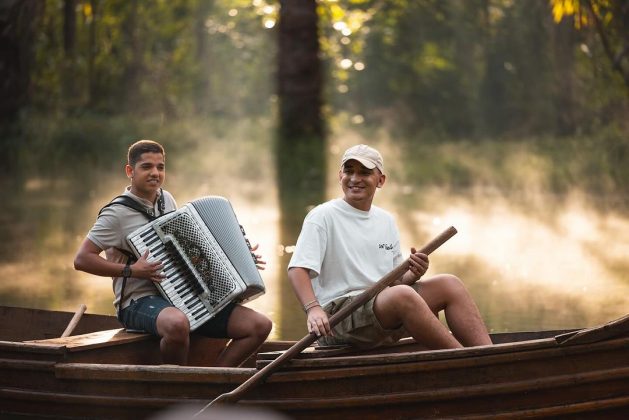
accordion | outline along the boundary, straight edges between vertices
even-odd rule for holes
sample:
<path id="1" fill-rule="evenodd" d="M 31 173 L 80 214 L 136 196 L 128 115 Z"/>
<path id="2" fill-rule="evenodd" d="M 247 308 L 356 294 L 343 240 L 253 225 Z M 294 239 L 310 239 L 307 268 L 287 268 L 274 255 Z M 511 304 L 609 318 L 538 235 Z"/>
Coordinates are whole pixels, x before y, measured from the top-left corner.
<path id="1" fill-rule="evenodd" d="M 148 248 L 150 261 L 159 260 L 163 265 L 164 281 L 155 283 L 161 294 L 188 317 L 192 331 L 210 319 L 231 302 L 243 302 L 251 300 L 265 293 L 265 287 L 256 265 L 256 260 L 244 230 L 238 222 L 231 205 L 226 198 L 215 196 L 208 196 L 190 202 L 174 212 L 168 213 L 127 235 L 127 241 L 136 256 L 141 257 Z"/>

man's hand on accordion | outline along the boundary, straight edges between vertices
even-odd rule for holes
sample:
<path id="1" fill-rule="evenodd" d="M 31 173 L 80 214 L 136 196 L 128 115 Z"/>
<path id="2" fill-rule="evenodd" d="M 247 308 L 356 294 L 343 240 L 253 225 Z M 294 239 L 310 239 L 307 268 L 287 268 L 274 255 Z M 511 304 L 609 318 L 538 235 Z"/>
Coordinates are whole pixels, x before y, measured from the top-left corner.
<path id="1" fill-rule="evenodd" d="M 255 254 L 255 251 L 259 248 L 259 244 L 256 244 L 251 247 L 252 254 L 253 253 L 256 265 L 259 271 L 260 270 L 264 270 L 266 265 L 266 261 L 262 260 L 262 256 L 259 254 Z"/>
<path id="2" fill-rule="evenodd" d="M 138 261 L 131 265 L 132 272 L 132 276 L 138 278 L 143 278 L 148 279 L 154 282 L 161 282 L 166 276 L 162 273 L 163 267 L 161 261 L 148 261 L 149 254 L 149 250 L 146 250 L 144 254 L 138 260 Z"/>

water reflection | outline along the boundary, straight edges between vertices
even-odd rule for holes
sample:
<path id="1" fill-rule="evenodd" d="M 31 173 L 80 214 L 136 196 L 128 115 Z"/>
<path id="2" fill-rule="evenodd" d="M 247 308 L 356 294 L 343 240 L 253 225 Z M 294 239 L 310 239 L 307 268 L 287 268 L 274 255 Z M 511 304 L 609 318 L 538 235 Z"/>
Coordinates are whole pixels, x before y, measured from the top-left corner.
<path id="1" fill-rule="evenodd" d="M 286 136 L 279 133 L 277 141 L 277 149 L 282 151 L 276 158 L 277 183 L 279 187 L 278 203 L 281 217 L 279 225 L 280 239 L 278 246 L 278 262 L 280 267 L 280 276 L 277 283 L 280 295 L 281 322 L 276 325 L 278 336 L 285 337 L 298 338 L 304 335 L 305 316 L 289 282 L 286 276 L 286 268 L 289 263 L 291 255 L 291 249 L 297 241 L 303 220 L 309 210 L 325 200 L 326 160 L 326 150 L 324 138 L 316 135 L 299 139 Z"/>
<path id="2" fill-rule="evenodd" d="M 629 301 L 629 216 L 619 212 L 596 210 L 587 199 L 575 193 L 570 200 L 557 200 L 545 191 L 529 192 L 533 206 L 527 206 L 498 191 L 469 188 L 456 193 L 403 179 L 393 163 L 401 162 L 399 149 L 384 139 L 370 141 L 382 150 L 391 172 L 385 188 L 377 194 L 376 203 L 396 214 L 404 248 L 421 245 L 448 225 L 455 225 L 460 232 L 431 257 L 431 272 L 454 272 L 462 277 L 477 300 L 491 330 L 495 331 L 574 327 L 597 324 L 626 314 Z M 268 314 L 275 323 L 272 338 L 295 339 L 304 336 L 304 316 L 287 282 L 285 270 L 289 257 L 285 247 L 294 244 L 308 206 L 339 195 L 335 164 L 346 146 L 365 140 L 350 133 L 333 137 L 325 149 L 329 165 L 326 171 L 326 190 L 290 183 L 291 166 L 277 163 L 273 153 L 271 129 L 260 131 L 257 136 L 208 140 L 186 151 L 169 154 L 166 188 L 172 191 L 180 204 L 200 196 L 214 194 L 228 197 L 252 241 L 258 243 L 269 264 L 263 275 L 268 294 L 249 304 L 253 307 Z M 112 162 L 112 169 L 103 173 L 76 172 L 49 179 L 3 180 L 0 184 L 3 200 L 0 219 L 0 304 L 74 311 L 79 303 L 86 303 L 90 312 L 113 314 L 111 284 L 110 280 L 73 271 L 72 264 L 74 253 L 92 223 L 99 208 L 122 190 L 126 181 L 121 163 Z M 297 155 L 292 151 L 286 156 L 289 162 Z M 282 168 L 288 169 L 284 176 L 276 178 Z"/>

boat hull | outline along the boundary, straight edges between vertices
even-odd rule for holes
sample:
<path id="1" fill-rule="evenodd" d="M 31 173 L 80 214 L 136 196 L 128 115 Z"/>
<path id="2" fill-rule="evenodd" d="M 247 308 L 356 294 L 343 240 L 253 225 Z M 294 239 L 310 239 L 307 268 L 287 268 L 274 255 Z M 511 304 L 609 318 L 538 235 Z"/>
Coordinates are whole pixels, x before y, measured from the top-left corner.
<path id="1" fill-rule="evenodd" d="M 415 350 L 416 344 L 402 345 L 394 352 L 383 354 L 354 354 L 320 357 L 316 354 L 294 360 L 251 391 L 239 402 L 239 406 L 268 409 L 295 418 L 369 419 L 394 418 L 520 418 L 524 417 L 581 418 L 621 418 L 629 410 L 629 335 L 622 334 L 590 343 L 560 344 L 553 337 L 532 339 L 466 349 L 431 351 Z M 186 367 L 127 363 L 129 355 L 138 352 L 148 354 L 157 344 L 149 338 L 98 348 L 73 350 L 63 346 L 15 343 L 13 352 L 6 341 L 0 350 L 0 413 L 36 416 L 137 419 L 150 417 L 176 404 L 190 404 L 200 408 L 222 393 L 231 391 L 254 374 L 257 368 L 215 368 L 203 366 Z M 276 348 L 287 348 L 287 343 L 279 343 Z M 107 355 L 108 349 L 118 356 Z M 265 354 L 272 359 L 274 351 Z M 116 356 L 125 363 L 117 363 Z"/>

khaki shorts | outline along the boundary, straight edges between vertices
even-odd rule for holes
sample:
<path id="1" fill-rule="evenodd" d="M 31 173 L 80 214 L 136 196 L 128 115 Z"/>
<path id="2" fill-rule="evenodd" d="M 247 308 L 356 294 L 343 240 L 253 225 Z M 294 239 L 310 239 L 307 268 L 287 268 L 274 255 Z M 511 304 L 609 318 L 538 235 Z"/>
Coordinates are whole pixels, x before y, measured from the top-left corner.
<path id="1" fill-rule="evenodd" d="M 334 336 L 328 336 L 322 337 L 317 341 L 321 346 L 330 345 L 350 345 L 362 348 L 367 348 L 393 344 L 402 338 L 410 336 L 403 326 L 395 329 L 387 329 L 383 328 L 373 312 L 374 297 L 358 308 L 335 326 L 333 329 Z M 357 296 L 346 296 L 338 298 L 325 305 L 324 310 L 330 317 L 336 313 L 342 308 L 350 304 Z M 412 287 L 417 291 L 420 284 L 415 283 Z"/>

